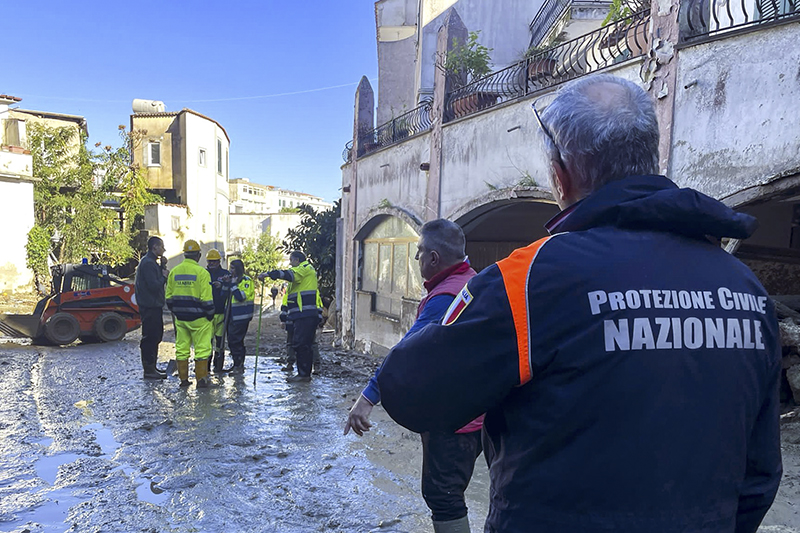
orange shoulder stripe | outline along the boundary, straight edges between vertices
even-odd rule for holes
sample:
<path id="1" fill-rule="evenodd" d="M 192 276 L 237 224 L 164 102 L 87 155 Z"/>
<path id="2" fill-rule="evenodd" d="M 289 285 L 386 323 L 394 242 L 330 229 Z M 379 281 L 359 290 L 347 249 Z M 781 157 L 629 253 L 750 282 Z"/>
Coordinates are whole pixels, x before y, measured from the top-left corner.
<path id="1" fill-rule="evenodd" d="M 524 248 L 517 249 L 510 255 L 497 263 L 502 275 L 508 300 L 511 308 L 517 339 L 520 386 L 531 379 L 531 364 L 529 334 L 529 323 L 527 299 L 527 289 L 530 270 L 540 249 L 553 236 L 548 236 L 537 241 Z"/>

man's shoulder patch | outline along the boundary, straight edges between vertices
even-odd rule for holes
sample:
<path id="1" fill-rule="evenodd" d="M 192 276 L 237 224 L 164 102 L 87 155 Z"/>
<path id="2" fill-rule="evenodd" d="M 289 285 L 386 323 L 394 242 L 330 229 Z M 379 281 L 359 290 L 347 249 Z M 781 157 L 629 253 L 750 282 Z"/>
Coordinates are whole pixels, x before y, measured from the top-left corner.
<path id="1" fill-rule="evenodd" d="M 443 325 L 450 325 L 456 321 L 460 315 L 473 299 L 473 297 L 469 290 L 467 285 L 465 285 L 454 299 L 444 316 L 442 322 Z"/>

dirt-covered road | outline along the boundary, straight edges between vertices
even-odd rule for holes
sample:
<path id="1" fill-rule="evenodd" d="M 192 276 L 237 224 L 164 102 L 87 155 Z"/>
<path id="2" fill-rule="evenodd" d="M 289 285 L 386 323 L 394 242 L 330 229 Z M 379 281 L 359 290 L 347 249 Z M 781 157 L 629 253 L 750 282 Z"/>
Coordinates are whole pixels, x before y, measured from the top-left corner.
<path id="1" fill-rule="evenodd" d="M 254 385 L 254 357 L 248 357 L 244 376 L 212 377 L 215 386 L 207 390 L 181 389 L 175 376 L 165 381 L 142 381 L 136 332 L 114 345 L 74 345 L 66 348 L 36 347 L 10 343 L 0 344 L 0 530 L 18 533 L 103 532 L 408 532 L 431 532 L 429 514 L 419 493 L 420 448 L 418 436 L 394 424 L 380 407 L 373 410 L 374 429 L 363 438 L 341 435 L 347 412 L 377 363 L 374 358 L 330 349 L 330 334 L 321 335 L 322 371 L 310 384 L 286 384 L 277 359 L 283 353 L 283 333 L 274 314 L 267 313 L 263 320 L 259 365 Z M 784 425 L 785 477 L 783 487 L 761 530 L 779 533 L 800 532 L 800 417 L 788 417 Z M 488 475 L 480 457 L 468 496 L 473 531 L 480 531 L 487 509 Z M 169 324 L 160 357 L 162 368 L 175 352 Z M 247 342 L 249 353 L 255 353 L 255 322 Z"/>

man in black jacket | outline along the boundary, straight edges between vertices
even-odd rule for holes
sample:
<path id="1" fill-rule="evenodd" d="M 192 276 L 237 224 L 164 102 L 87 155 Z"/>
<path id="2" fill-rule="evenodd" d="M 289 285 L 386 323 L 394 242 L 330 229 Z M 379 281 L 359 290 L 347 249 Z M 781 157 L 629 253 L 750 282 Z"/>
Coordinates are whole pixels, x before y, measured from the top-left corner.
<path id="1" fill-rule="evenodd" d="M 755 230 L 756 220 L 692 189 L 681 189 L 657 172 L 659 131 L 652 99 L 637 84 L 611 76 L 588 76 L 564 87 L 542 114 L 534 107 L 551 167 L 551 190 L 562 211 L 546 225 L 551 235 L 516 251 L 471 279 L 438 323 L 402 340 L 387 356 L 378 379 L 383 407 L 397 422 L 414 431 L 453 430 L 485 411 L 484 431 L 495 458 L 490 466 L 491 498 L 485 533 L 628 533 L 651 532 L 754 533 L 773 501 L 781 478 L 779 423 L 780 341 L 774 305 L 751 270 L 708 238 L 746 238 Z"/>
<path id="2" fill-rule="evenodd" d="M 163 337 L 163 307 L 165 303 L 165 286 L 168 274 L 168 270 L 159 264 L 159 258 L 166 252 L 162 238 L 152 236 L 148 241 L 148 252 L 141 260 L 136 270 L 135 283 L 135 294 L 142 322 L 142 337 L 140 343 L 141 357 L 145 379 L 165 379 L 167 374 L 157 369 L 156 365 L 159 345 Z"/>

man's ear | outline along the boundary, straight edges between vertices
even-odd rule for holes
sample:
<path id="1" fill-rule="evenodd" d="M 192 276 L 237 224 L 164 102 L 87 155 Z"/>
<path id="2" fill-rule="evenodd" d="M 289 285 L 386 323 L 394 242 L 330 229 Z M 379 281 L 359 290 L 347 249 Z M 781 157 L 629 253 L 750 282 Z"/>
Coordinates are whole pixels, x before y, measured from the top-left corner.
<path id="1" fill-rule="evenodd" d="M 555 188 L 558 195 L 557 201 L 567 203 L 572 194 L 572 188 L 571 177 L 561 161 L 554 161 L 553 166 L 555 173 Z"/>

